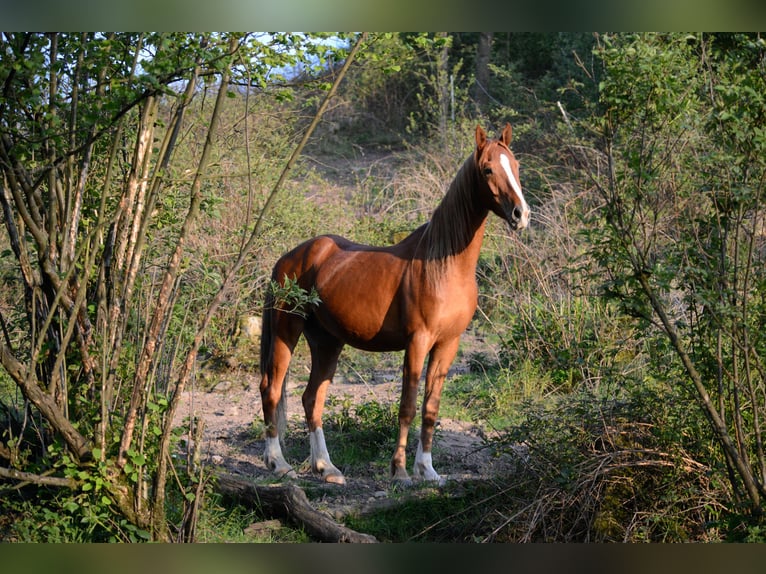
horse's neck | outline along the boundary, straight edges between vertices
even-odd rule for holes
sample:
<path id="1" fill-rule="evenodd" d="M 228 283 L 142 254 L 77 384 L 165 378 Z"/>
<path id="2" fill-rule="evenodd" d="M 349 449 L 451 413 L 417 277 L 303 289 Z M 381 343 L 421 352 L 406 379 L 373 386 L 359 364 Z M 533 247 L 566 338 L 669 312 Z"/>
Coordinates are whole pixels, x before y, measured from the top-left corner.
<path id="1" fill-rule="evenodd" d="M 474 273 L 484 235 L 488 210 L 476 201 L 474 189 L 478 183 L 472 157 L 468 157 L 450 186 L 442 201 L 435 210 L 431 220 L 424 230 L 423 243 L 425 264 L 429 269 L 428 274 L 435 279 L 443 275 L 450 269 L 454 271 L 461 270 L 465 273 Z"/>

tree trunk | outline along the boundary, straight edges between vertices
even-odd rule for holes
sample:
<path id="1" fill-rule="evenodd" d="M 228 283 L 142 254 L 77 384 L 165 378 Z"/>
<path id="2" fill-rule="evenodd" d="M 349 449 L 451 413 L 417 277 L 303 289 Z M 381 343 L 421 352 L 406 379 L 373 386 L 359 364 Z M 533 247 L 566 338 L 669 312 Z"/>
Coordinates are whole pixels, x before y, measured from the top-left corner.
<path id="1" fill-rule="evenodd" d="M 438 93 L 439 110 L 438 125 L 439 134 L 442 141 L 442 145 L 446 147 L 448 138 L 447 129 L 449 113 L 450 98 L 449 77 L 449 42 L 445 42 L 439 52 L 437 61 L 436 72 L 436 86 Z M 444 38 L 448 37 L 448 32 L 438 32 L 437 37 Z"/>
<path id="2" fill-rule="evenodd" d="M 481 32 L 478 39 L 476 62 L 474 93 L 474 97 L 480 112 L 485 111 L 489 102 L 489 80 L 490 76 L 489 67 L 491 48 L 493 37 L 493 32 Z"/>

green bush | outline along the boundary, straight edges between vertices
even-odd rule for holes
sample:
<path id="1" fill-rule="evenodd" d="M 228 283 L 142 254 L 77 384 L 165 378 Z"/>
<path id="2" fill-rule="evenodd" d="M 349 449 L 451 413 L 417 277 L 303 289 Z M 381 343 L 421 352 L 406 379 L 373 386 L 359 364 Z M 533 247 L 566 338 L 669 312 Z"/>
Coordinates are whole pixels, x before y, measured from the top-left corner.
<path id="1" fill-rule="evenodd" d="M 390 456 L 394 449 L 398 426 L 398 405 L 394 403 L 380 403 L 376 401 L 368 401 L 357 404 L 353 404 L 349 397 L 329 397 L 327 403 L 328 412 L 324 421 L 325 427 L 333 436 L 333 462 L 348 474 L 361 475 L 387 475 Z"/>

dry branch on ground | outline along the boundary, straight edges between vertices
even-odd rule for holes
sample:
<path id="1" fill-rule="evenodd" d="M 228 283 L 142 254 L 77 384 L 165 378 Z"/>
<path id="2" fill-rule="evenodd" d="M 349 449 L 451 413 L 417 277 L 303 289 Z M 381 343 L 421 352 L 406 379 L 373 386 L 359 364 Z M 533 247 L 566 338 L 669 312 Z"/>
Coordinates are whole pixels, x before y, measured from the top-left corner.
<path id="1" fill-rule="evenodd" d="M 294 484 L 258 485 L 229 474 L 221 474 L 217 476 L 216 487 L 220 493 L 250 507 L 258 507 L 265 515 L 286 519 L 290 522 L 305 529 L 308 535 L 314 539 L 323 542 L 375 543 L 377 539 L 371 535 L 360 533 L 339 524 L 326 515 L 312 507 L 304 491 Z"/>

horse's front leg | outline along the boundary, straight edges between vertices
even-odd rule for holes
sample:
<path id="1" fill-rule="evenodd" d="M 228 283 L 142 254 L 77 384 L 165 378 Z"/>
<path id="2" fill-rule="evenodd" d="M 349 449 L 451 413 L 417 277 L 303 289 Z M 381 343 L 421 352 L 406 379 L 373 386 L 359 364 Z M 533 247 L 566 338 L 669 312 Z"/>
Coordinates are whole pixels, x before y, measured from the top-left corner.
<path id="1" fill-rule="evenodd" d="M 428 347 L 414 339 L 410 344 L 405 353 L 403 369 L 403 379 L 399 411 L 399 428 L 397 444 L 391 463 L 391 472 L 393 480 L 397 482 L 407 483 L 411 482 L 406 470 L 406 451 L 408 432 L 415 415 L 419 381 Z"/>
<path id="2" fill-rule="evenodd" d="M 434 469 L 431 456 L 434 429 L 438 414 L 442 389 L 450 366 L 458 350 L 459 337 L 444 343 L 438 343 L 431 352 L 426 377 L 426 381 L 422 411 L 422 422 L 420 438 L 415 460 L 413 471 L 414 476 L 423 480 L 443 483 L 444 481 Z"/>

